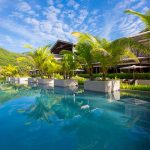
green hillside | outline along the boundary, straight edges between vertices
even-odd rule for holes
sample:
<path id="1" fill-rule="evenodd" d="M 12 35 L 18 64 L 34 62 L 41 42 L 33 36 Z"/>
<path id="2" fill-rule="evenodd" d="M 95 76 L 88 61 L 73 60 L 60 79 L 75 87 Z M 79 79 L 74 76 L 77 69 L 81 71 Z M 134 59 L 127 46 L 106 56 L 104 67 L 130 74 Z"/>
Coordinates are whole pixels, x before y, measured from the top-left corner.
<path id="1" fill-rule="evenodd" d="M 1 48 L 0 49 L 0 66 L 4 66 L 10 64 L 15 65 L 16 63 L 16 58 L 22 55 L 17 53 L 16 53 L 8 51 L 8 50 Z"/>

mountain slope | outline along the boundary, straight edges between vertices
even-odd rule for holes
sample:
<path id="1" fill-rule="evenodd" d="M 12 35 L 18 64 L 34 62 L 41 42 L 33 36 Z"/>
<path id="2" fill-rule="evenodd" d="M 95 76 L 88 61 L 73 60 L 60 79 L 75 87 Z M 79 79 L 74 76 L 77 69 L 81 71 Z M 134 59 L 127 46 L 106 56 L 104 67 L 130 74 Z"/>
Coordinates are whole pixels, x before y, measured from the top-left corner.
<path id="1" fill-rule="evenodd" d="M 0 49 L 0 66 L 5 66 L 9 64 L 14 65 L 16 64 L 16 58 L 22 56 L 21 54 L 8 51 L 8 50 L 1 48 Z"/>

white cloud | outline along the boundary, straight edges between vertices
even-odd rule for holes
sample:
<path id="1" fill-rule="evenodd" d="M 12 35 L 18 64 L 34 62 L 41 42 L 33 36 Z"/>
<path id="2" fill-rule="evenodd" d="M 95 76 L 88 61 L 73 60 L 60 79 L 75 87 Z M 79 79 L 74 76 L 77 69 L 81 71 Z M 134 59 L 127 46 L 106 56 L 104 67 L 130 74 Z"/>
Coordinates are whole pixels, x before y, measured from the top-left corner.
<path id="1" fill-rule="evenodd" d="M 26 12 L 31 10 L 31 6 L 26 2 L 22 1 L 23 2 L 18 3 L 17 7 L 19 11 L 21 11 Z"/>
<path id="2" fill-rule="evenodd" d="M 140 8 L 144 5 L 145 5 L 146 1 L 144 0 L 139 0 L 141 1 L 137 2 L 138 3 L 131 8 L 134 10 Z"/>
<path id="3" fill-rule="evenodd" d="M 93 15 L 97 15 L 98 11 L 99 10 L 93 10 L 91 14 Z"/>
<path id="4" fill-rule="evenodd" d="M 0 36 L 0 46 L 9 50 L 16 52 L 24 52 L 28 50 L 24 49 L 23 50 L 23 45 L 28 44 L 26 43 L 28 42 L 23 39 L 16 38 L 9 35 L 2 35 L 4 36 Z"/>
<path id="5" fill-rule="evenodd" d="M 49 0 L 47 1 L 49 5 L 53 5 L 54 3 L 54 1 L 53 0 Z"/>
<path id="6" fill-rule="evenodd" d="M 34 26 L 39 26 L 39 21 L 37 19 L 29 17 L 25 18 L 24 22 L 25 20 L 25 22 Z"/>
<path id="7" fill-rule="evenodd" d="M 57 5 L 58 8 L 63 8 L 64 6 L 64 5 L 60 3 L 60 4 Z"/>
<path id="8" fill-rule="evenodd" d="M 24 15 L 22 13 L 16 11 L 12 12 L 13 13 L 9 16 L 11 17 L 14 17 L 22 19 L 23 17 L 24 19 Z"/>
<path id="9" fill-rule="evenodd" d="M 69 0 L 67 4 L 69 6 L 71 6 L 75 8 L 76 9 L 78 9 L 80 5 L 74 0 Z"/>
<path id="10" fill-rule="evenodd" d="M 79 14 L 78 20 L 79 18 L 78 23 L 82 24 L 80 23 L 84 23 L 83 22 L 86 18 L 88 15 L 88 11 L 85 9 L 81 9 L 79 12 L 80 16 Z"/>
<path id="11" fill-rule="evenodd" d="M 17 4 L 17 9 L 13 12 L 16 13 L 14 12 L 19 13 L 21 14 L 19 15 L 23 15 L 23 13 L 28 15 L 35 16 L 36 16 L 36 17 L 40 15 L 36 13 L 34 9 L 40 10 L 41 8 L 39 5 L 35 4 L 33 9 L 30 4 L 24 1 L 22 1 Z"/>
<path id="12" fill-rule="evenodd" d="M 147 12 L 149 9 L 146 5 L 142 10 L 143 13 Z"/>
<path id="13" fill-rule="evenodd" d="M 104 13 L 102 17 L 103 17 L 104 21 L 103 31 L 104 32 L 100 33 L 103 37 L 110 39 L 112 38 L 113 34 L 115 34 L 117 33 L 123 36 L 129 36 L 129 35 L 137 33 L 143 29 L 143 27 L 141 21 L 136 19 L 136 17 L 131 15 L 126 14 L 125 15 L 123 11 L 126 9 L 136 8 L 140 8 L 140 7 L 144 6 L 145 2 L 145 0 L 140 0 L 142 1 L 136 0 L 123 0 L 116 4 L 116 6 L 111 10 L 105 12 L 107 13 Z"/>

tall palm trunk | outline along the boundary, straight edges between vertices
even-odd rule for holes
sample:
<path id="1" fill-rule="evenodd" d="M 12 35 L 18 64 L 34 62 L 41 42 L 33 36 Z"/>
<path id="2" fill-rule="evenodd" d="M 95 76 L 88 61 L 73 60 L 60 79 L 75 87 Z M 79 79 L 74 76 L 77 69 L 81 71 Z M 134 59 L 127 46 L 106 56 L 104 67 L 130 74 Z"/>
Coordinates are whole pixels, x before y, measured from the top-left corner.
<path id="1" fill-rule="evenodd" d="M 107 69 L 102 69 L 102 80 L 106 81 L 104 80 L 106 80 Z"/>
<path id="2" fill-rule="evenodd" d="M 91 80 L 95 79 L 93 77 L 93 68 L 91 66 L 89 69 L 89 76 L 90 80 Z"/>
<path id="3" fill-rule="evenodd" d="M 102 80 L 104 80 L 105 82 L 106 78 L 106 73 L 104 71 L 102 74 Z"/>

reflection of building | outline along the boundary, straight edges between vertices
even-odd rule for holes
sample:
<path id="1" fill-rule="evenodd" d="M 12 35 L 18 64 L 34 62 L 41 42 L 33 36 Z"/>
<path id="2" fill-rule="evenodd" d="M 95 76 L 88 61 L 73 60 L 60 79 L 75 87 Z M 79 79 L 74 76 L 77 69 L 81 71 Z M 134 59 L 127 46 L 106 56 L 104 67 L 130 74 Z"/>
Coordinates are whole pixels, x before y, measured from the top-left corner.
<path id="1" fill-rule="evenodd" d="M 125 105 L 125 114 L 131 117 L 132 118 L 138 117 L 139 121 L 141 118 L 141 121 L 148 122 L 150 121 L 150 116 L 149 118 L 150 113 L 148 107 L 150 103 L 145 101 L 133 98 L 134 99 L 128 99 L 124 102 L 126 102 Z"/>

